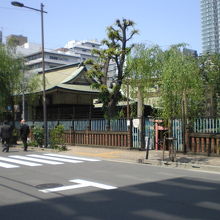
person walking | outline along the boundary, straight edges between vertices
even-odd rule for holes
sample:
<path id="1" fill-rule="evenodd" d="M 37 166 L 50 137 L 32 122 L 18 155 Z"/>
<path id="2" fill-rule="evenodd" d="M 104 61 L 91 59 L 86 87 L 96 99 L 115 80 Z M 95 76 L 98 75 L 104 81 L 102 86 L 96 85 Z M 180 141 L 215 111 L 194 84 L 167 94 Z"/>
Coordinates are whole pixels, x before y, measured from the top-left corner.
<path id="1" fill-rule="evenodd" d="M 28 144 L 27 143 L 27 138 L 30 132 L 30 128 L 29 127 L 25 122 L 25 120 L 21 120 L 20 135 L 22 141 L 24 146 L 24 151 L 27 151 Z"/>
<path id="2" fill-rule="evenodd" d="M 10 143 L 12 136 L 12 128 L 8 123 L 7 121 L 4 121 L 4 123 L 2 127 L 1 128 L 0 135 L 1 133 L 2 143 L 3 148 L 2 152 L 7 151 L 5 152 L 9 152 Z"/>

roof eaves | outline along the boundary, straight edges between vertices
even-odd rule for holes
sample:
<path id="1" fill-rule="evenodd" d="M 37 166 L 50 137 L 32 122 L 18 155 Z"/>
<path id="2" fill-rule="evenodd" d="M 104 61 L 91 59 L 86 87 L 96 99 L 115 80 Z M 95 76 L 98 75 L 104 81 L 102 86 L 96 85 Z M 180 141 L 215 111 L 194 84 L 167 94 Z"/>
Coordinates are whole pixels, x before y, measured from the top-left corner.
<path id="1" fill-rule="evenodd" d="M 84 69 L 84 66 L 79 67 L 77 70 L 76 70 L 68 77 L 62 81 L 61 80 L 61 84 L 63 84 L 67 83 L 72 80 L 76 78 Z"/>

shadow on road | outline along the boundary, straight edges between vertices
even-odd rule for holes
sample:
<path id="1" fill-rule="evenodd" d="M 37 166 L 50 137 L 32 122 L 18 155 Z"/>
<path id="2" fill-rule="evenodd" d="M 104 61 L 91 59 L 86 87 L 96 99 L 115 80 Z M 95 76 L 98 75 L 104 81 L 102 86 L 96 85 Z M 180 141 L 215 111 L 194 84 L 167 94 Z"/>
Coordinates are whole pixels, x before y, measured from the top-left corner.
<path id="1" fill-rule="evenodd" d="M 30 219 L 35 220 L 65 220 L 69 219 L 76 220 L 118 220 L 140 220 L 148 219 L 157 220 L 159 219 L 164 220 L 183 220 L 181 219 L 219 220 L 220 212 L 220 183 L 211 183 L 201 179 L 194 180 L 185 178 L 176 178 L 162 181 L 123 187 L 113 190 L 99 190 L 91 188 L 92 192 L 67 196 L 60 193 L 53 193 L 54 199 L 42 199 L 47 197 L 45 193 L 39 192 L 33 196 L 29 193 L 14 189 L 15 193 L 20 193 L 22 197 L 26 196 L 38 201 L 0 207 L 0 220 L 11 220 L 15 219 L 24 220 Z M 1 184 L 1 190 L 4 190 L 4 186 Z"/>

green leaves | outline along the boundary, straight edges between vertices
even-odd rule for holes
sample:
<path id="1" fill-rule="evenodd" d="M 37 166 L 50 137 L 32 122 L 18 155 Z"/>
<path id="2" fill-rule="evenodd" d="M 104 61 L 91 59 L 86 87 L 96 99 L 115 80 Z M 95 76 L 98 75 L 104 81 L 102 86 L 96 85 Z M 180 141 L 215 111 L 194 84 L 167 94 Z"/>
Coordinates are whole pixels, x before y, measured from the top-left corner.
<path id="1" fill-rule="evenodd" d="M 11 48 L 4 45 L 0 45 L 0 84 L 1 84 L 0 88 L 0 92 L 1 100 L 0 98 L 1 105 L 6 106 L 11 104 L 10 101 L 10 96 L 14 94 L 19 88 L 19 83 L 21 79 L 22 59 L 14 55 L 14 51 Z"/>
<path id="2" fill-rule="evenodd" d="M 210 114 L 207 116 L 215 116 L 220 114 L 220 107 L 219 109 L 220 103 L 219 97 L 220 95 L 220 55 L 218 54 L 210 54 L 209 53 L 202 55 L 199 59 L 200 72 L 203 82 L 203 83 L 206 87 L 206 94 L 205 94 L 207 101 L 208 99 L 205 110 Z"/>
<path id="3" fill-rule="evenodd" d="M 144 98 L 148 97 L 150 90 L 156 83 L 156 81 L 161 73 L 162 51 L 159 47 L 160 46 L 155 45 L 148 47 L 146 45 L 142 44 L 136 44 L 133 49 L 127 58 L 126 75 L 126 81 L 129 81 L 129 83 L 133 97 L 136 97 L 137 93 L 137 88 L 141 89 L 143 93 Z"/>
<path id="4" fill-rule="evenodd" d="M 64 136 L 64 126 L 62 125 L 57 125 L 56 127 L 50 130 L 50 147 L 54 149 L 58 149 L 60 151 L 67 150 L 65 143 Z"/>
<path id="5" fill-rule="evenodd" d="M 168 50 L 164 52 L 164 59 L 163 64 L 162 75 L 160 85 L 161 103 L 162 111 L 162 115 L 164 119 L 181 118 L 183 114 L 188 118 L 191 118 L 198 114 L 200 108 L 201 108 L 203 100 L 203 93 L 204 89 L 199 70 L 198 60 L 194 57 L 186 55 L 182 52 L 183 44 L 173 46 Z"/>

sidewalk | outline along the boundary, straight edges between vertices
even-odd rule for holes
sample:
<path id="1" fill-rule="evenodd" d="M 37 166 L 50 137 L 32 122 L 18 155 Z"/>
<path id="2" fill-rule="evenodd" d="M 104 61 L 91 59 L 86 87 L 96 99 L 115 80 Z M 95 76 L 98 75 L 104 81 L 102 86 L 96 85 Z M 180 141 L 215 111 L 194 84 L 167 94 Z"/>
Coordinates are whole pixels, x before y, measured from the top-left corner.
<path id="1" fill-rule="evenodd" d="M 162 160 L 163 156 L 163 151 L 150 150 L 149 153 L 148 159 L 146 159 L 146 151 L 124 149 L 120 148 L 111 148 L 97 147 L 75 146 L 67 146 L 68 151 L 63 151 L 59 152 L 55 150 L 48 148 L 49 149 L 44 148 L 28 147 L 28 151 L 32 151 L 49 152 L 53 151 L 63 154 L 86 157 L 92 157 L 100 159 L 117 161 L 124 162 L 139 163 L 148 165 L 177 168 L 190 169 L 201 171 L 218 172 L 220 173 L 220 157 L 210 157 L 202 155 L 197 155 L 187 154 L 185 155 L 181 153 L 177 153 L 177 161 L 172 163 L 169 159 L 167 150 L 165 152 L 164 161 Z M 21 143 L 15 147 L 18 148 L 22 148 Z"/>
<path id="2" fill-rule="evenodd" d="M 106 148 L 96 147 L 72 146 L 68 146 L 68 151 L 62 153 L 74 155 L 83 156 L 94 157 L 102 159 L 126 162 L 140 163 L 148 165 L 168 167 L 176 168 L 191 169 L 201 171 L 220 172 L 220 157 L 209 157 L 201 155 L 188 155 L 190 154 L 185 155 L 180 153 L 177 154 L 177 162 L 171 162 L 168 158 L 168 151 L 165 152 L 164 161 L 162 160 L 163 156 L 163 151 L 150 150 L 148 159 L 146 159 L 146 151 L 132 150 L 124 149 Z"/>

